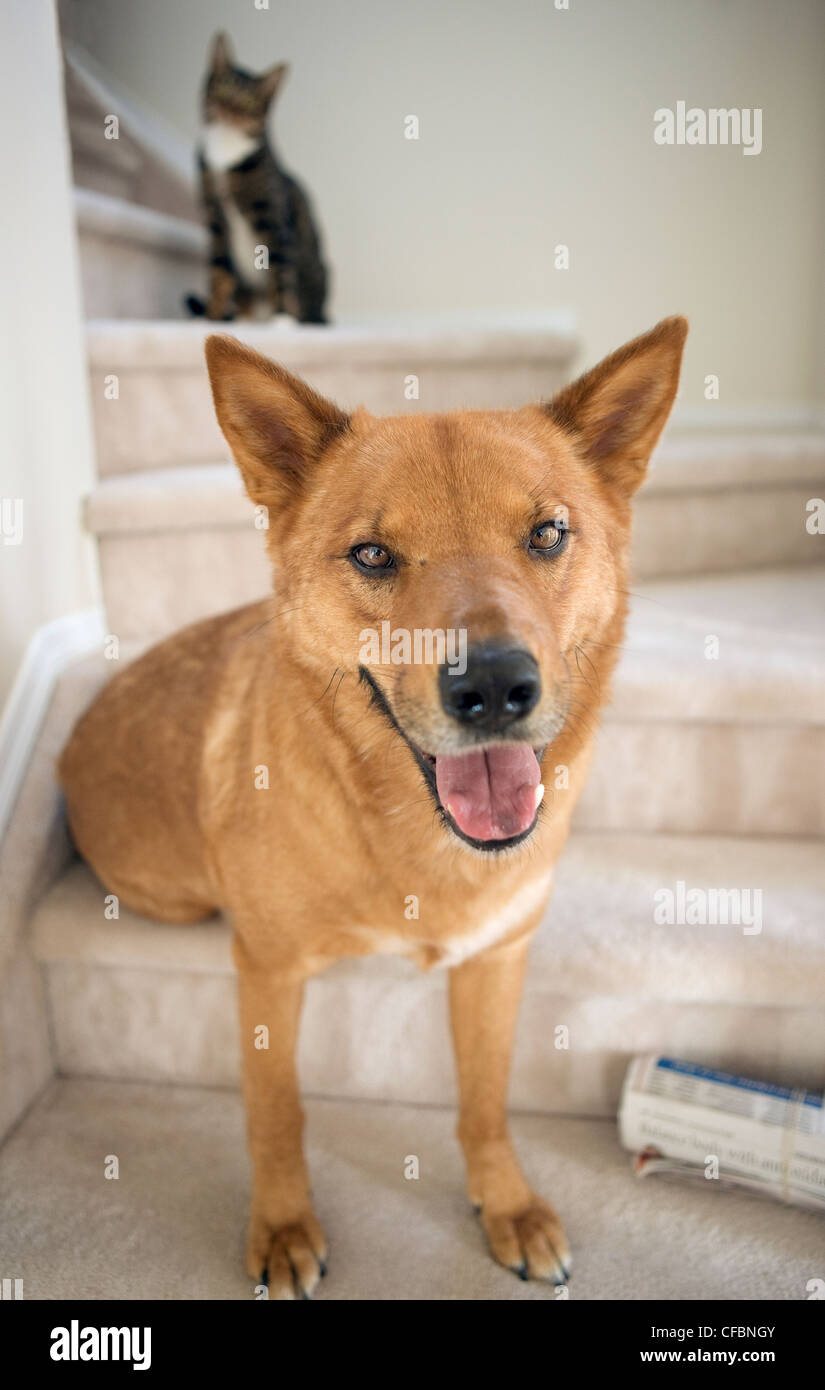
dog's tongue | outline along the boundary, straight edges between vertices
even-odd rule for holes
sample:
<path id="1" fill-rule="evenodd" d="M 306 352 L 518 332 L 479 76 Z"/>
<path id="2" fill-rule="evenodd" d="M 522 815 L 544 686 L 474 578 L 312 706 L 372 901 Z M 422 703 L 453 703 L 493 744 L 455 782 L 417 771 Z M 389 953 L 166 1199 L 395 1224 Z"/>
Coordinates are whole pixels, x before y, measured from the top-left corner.
<path id="1" fill-rule="evenodd" d="M 538 790 L 541 780 L 539 764 L 529 744 L 512 743 L 459 755 L 439 755 L 436 759 L 436 782 L 440 801 L 461 831 L 470 838 L 481 840 L 507 839 L 525 832 L 533 822 L 540 794 Z"/>

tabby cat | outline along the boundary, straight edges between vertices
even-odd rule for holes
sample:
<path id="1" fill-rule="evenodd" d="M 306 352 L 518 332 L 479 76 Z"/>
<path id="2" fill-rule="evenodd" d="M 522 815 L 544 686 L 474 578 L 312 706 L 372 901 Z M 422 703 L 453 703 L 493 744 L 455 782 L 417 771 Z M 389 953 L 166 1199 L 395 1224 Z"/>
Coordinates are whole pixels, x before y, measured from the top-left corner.
<path id="1" fill-rule="evenodd" d="M 309 199 L 297 181 L 281 167 L 265 131 L 268 110 L 287 73 L 287 65 L 281 63 L 258 77 L 235 65 L 228 38 L 222 32 L 215 37 L 203 95 L 203 125 L 199 155 L 203 202 L 210 236 L 210 284 L 207 302 L 191 294 L 185 302 L 191 313 L 217 320 L 287 314 L 304 323 L 326 323 L 327 273 Z"/>

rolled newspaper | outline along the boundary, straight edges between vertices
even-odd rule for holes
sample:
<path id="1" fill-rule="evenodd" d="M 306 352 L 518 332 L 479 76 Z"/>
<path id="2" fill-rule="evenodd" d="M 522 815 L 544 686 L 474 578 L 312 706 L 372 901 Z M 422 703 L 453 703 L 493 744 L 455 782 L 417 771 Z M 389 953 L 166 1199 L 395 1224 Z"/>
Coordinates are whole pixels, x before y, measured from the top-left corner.
<path id="1" fill-rule="evenodd" d="M 825 1211 L 825 1094 L 771 1084 L 652 1054 L 634 1058 L 625 1077 L 619 1113 L 619 1136 L 624 1147 L 635 1154 L 634 1171 L 641 1177 L 656 1173 L 719 1180 L 721 1185 L 748 1188 L 792 1204 Z"/>

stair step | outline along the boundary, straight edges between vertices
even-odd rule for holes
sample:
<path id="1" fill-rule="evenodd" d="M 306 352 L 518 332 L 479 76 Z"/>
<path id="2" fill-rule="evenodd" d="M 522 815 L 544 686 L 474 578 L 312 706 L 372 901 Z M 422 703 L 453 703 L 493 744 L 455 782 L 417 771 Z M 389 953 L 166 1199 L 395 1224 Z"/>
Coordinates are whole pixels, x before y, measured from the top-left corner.
<path id="1" fill-rule="evenodd" d="M 588 829 L 736 835 L 825 835 L 825 786 L 820 771 L 825 761 L 825 645 L 821 615 L 825 606 L 825 567 L 769 571 L 644 584 L 635 589 L 625 645 L 597 740 L 592 770 L 575 814 L 575 824 Z M 718 658 L 706 657 L 709 638 L 718 638 Z"/>
<path id="2" fill-rule="evenodd" d="M 568 315 L 555 313 L 532 319 L 434 319 L 401 325 L 380 319 L 327 326 L 298 325 L 290 321 L 220 325 L 197 320 L 186 322 L 97 322 L 87 325 L 91 397 L 100 475 L 224 461 L 227 447 L 216 423 L 204 360 L 203 346 L 206 335 L 222 328 L 304 377 L 318 390 L 348 408 L 363 404 L 380 415 L 411 410 L 440 411 L 459 407 L 514 406 L 550 395 L 570 377 L 576 343 Z M 120 394 L 116 402 L 104 396 L 104 377 L 117 375 Z M 409 376 L 419 377 L 419 400 L 405 399 Z"/>
<path id="3" fill-rule="evenodd" d="M 130 319 L 184 318 L 183 296 L 191 292 L 203 292 L 206 282 L 207 233 L 199 223 L 140 206 L 132 201 L 85 188 L 75 188 L 74 196 L 85 314 L 90 318 L 113 316 Z"/>
<path id="4" fill-rule="evenodd" d="M 190 144 L 149 107 L 135 102 L 133 95 L 111 80 L 111 74 L 102 69 L 88 52 L 71 40 L 64 42 L 64 88 L 75 183 L 82 190 L 93 191 L 200 224 L 201 213 L 194 185 L 194 162 Z M 106 138 L 107 121 L 116 114 L 119 122 L 117 138 Z M 117 307 L 103 312 L 120 313 Z"/>
<path id="5" fill-rule="evenodd" d="M 71 140 L 76 180 L 80 182 L 78 174 L 78 164 L 81 160 L 92 168 L 98 167 L 104 178 L 111 171 L 122 175 L 134 185 L 143 158 L 140 146 L 125 132 L 119 129 L 117 138 L 106 137 L 108 114 L 97 109 L 74 110 L 71 116 Z M 98 183 L 80 186 L 99 188 Z"/>
<path id="6" fill-rule="evenodd" d="M 127 638 L 158 637 L 210 614 L 255 601 L 271 590 L 271 575 L 261 531 L 255 529 L 255 509 L 243 491 L 237 468 L 231 463 L 160 469 L 103 478 L 85 504 L 85 523 L 97 538 L 105 603 L 111 630 Z"/>
<path id="7" fill-rule="evenodd" d="M 825 491 L 825 432 L 819 430 L 766 434 L 696 431 L 669 433 L 652 461 L 651 473 L 634 502 L 634 544 L 632 570 L 634 580 L 812 563 L 823 560 L 822 537 L 807 533 L 807 502 Z"/>
<path id="8" fill-rule="evenodd" d="M 625 835 L 574 835 L 561 862 L 553 901 L 532 950 L 513 1072 L 512 1105 L 544 1113 L 615 1114 L 626 1061 L 636 1051 L 659 1050 L 794 1084 L 821 1085 L 825 1029 L 821 984 L 825 967 L 825 935 L 821 923 L 825 865 L 820 843 L 804 841 Z M 239 1074 L 235 984 L 229 953 L 229 929 L 222 919 L 185 927 L 151 923 L 122 907 L 118 921 L 104 919 L 104 890 L 84 864 L 77 863 L 48 891 L 33 919 L 32 946 L 45 971 L 59 1069 L 63 1074 L 234 1086 Z M 453 1095 L 453 1072 L 448 1043 L 445 972 L 422 975 L 403 959 L 377 957 L 341 964 L 309 983 L 298 1063 L 307 1092 L 342 1097 L 449 1104 Z M 761 889 L 761 932 L 751 935 L 740 926 L 656 925 L 656 893 L 682 881 L 688 888 Z M 555 1047 L 559 1025 L 569 1029 L 569 1048 Z"/>

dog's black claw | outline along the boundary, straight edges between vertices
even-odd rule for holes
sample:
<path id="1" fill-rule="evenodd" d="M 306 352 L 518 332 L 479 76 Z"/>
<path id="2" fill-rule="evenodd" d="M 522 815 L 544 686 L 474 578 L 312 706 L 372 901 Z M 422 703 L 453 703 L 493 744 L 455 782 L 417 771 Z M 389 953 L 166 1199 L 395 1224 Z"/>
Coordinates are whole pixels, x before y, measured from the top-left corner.
<path id="1" fill-rule="evenodd" d="M 264 1267 L 264 1268 L 261 1274 L 259 1282 L 264 1285 L 268 1287 L 269 1285 L 268 1271 L 268 1267 Z"/>
<path id="2" fill-rule="evenodd" d="M 528 1279 L 528 1271 L 526 1263 L 524 1263 L 519 1266 L 514 1268 L 520 1280 L 526 1282 Z"/>
<path id="3" fill-rule="evenodd" d="M 482 1205 L 473 1203 L 472 1205 L 472 1209 L 475 1215 L 480 1215 L 482 1210 Z"/>
<path id="4" fill-rule="evenodd" d="M 323 1260 L 319 1259 L 318 1261 L 320 1277 L 324 1279 L 327 1275 L 327 1265 Z"/>

